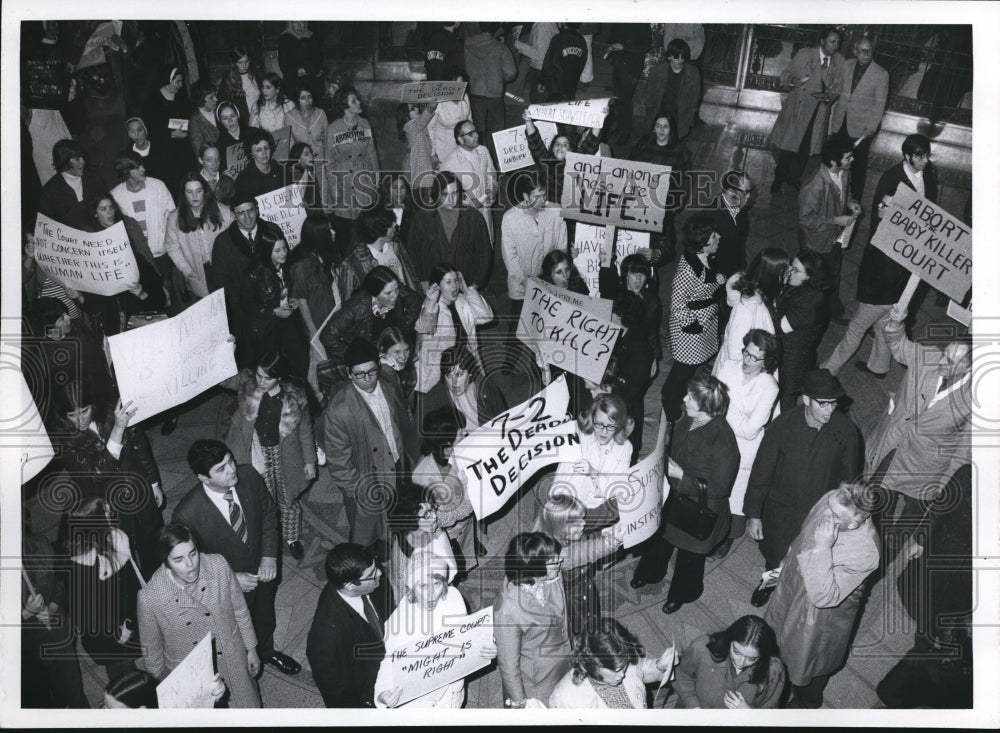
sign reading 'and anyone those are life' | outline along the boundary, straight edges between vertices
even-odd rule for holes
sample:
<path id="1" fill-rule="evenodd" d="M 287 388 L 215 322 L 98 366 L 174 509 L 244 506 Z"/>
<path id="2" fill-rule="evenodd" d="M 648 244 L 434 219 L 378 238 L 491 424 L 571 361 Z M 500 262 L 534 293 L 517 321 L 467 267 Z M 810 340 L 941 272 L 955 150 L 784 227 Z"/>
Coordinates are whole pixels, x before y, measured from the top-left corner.
<path id="1" fill-rule="evenodd" d="M 972 230 L 936 204 L 922 197 L 906 186 L 899 185 L 889 205 L 884 211 L 871 244 L 921 279 L 953 300 L 961 302 L 971 286 L 972 254 Z"/>
<path id="2" fill-rule="evenodd" d="M 666 208 L 674 205 L 670 195 L 670 167 L 625 160 L 573 153 L 568 153 L 566 157 L 561 204 L 563 217 L 602 226 L 613 225 L 636 230 L 661 232 Z"/>
<path id="3" fill-rule="evenodd" d="M 476 517 L 481 520 L 495 513 L 517 494 L 523 483 L 544 467 L 560 461 L 560 447 L 579 444 L 576 422 L 567 414 L 569 395 L 564 376 L 560 376 L 530 399 L 493 418 L 454 446 L 454 456 L 466 480 L 466 489 Z"/>
<path id="4" fill-rule="evenodd" d="M 78 291 L 108 296 L 123 292 L 139 283 L 139 272 L 133 251 L 123 222 L 119 222 L 106 229 L 96 233 L 85 232 L 62 224 L 42 214 L 37 214 L 35 231 L 35 260 L 54 280 Z"/>

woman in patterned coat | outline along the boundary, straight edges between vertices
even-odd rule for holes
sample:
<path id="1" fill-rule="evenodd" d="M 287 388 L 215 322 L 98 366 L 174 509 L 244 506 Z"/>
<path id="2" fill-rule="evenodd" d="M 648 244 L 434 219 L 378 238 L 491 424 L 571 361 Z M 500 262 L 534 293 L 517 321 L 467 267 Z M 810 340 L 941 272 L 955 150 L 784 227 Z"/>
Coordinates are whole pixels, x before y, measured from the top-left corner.
<path id="1" fill-rule="evenodd" d="M 714 270 L 712 257 L 718 249 L 720 235 L 714 230 L 712 218 L 707 214 L 694 214 L 684 225 L 685 252 L 678 265 L 673 281 L 668 329 L 673 365 L 665 381 L 662 392 L 662 400 L 667 419 L 674 423 L 681 415 L 681 404 L 689 381 L 699 368 L 715 356 L 720 346 L 718 324 L 719 304 L 717 295 L 724 286 L 725 277 Z"/>
<path id="2" fill-rule="evenodd" d="M 183 524 L 170 524 L 160 531 L 159 542 L 163 564 L 138 595 L 138 617 L 145 664 L 148 673 L 161 680 L 175 668 L 208 633 L 212 634 L 217 668 L 230 693 L 229 706 L 240 708 L 262 707 L 254 677 L 261 667 L 256 649 L 257 639 L 243 593 L 234 573 L 222 555 L 200 553 L 193 532 Z"/>

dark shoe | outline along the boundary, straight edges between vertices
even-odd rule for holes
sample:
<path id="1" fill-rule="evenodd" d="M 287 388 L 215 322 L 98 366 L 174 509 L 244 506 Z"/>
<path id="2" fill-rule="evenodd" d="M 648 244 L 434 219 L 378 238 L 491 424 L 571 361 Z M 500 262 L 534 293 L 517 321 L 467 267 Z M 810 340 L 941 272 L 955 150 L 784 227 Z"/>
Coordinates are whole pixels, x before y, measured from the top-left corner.
<path id="1" fill-rule="evenodd" d="M 274 651 L 272 655 L 264 660 L 264 662 L 273 666 L 283 673 L 290 675 L 295 675 L 301 671 L 301 665 L 289 656 L 280 652 Z"/>
<path id="2" fill-rule="evenodd" d="M 864 373 L 866 373 L 877 379 L 885 379 L 887 373 L 876 373 L 870 370 L 867 366 L 865 362 L 859 360 L 854 363 L 855 368 Z"/>
<path id="3" fill-rule="evenodd" d="M 178 418 L 176 415 L 167 418 L 161 425 L 161 435 L 166 436 L 170 435 L 176 429 L 178 422 Z"/>
<path id="4" fill-rule="evenodd" d="M 633 578 L 630 582 L 630 587 L 637 590 L 647 586 L 648 584 L 647 582 L 638 578 Z"/>
<path id="5" fill-rule="evenodd" d="M 782 182 L 779 180 L 775 180 L 770 187 L 770 192 L 773 194 L 777 194 L 781 192 Z"/>
<path id="6" fill-rule="evenodd" d="M 775 585 L 765 588 L 758 586 L 753 593 L 750 600 L 752 606 L 760 608 L 759 607 L 766 605 L 777 586 Z"/>
<path id="7" fill-rule="evenodd" d="M 724 542 L 720 545 L 713 555 L 714 558 L 719 559 L 725 558 L 731 549 L 734 541 L 733 538 L 729 538 Z"/>
<path id="8" fill-rule="evenodd" d="M 302 544 L 299 540 L 295 540 L 295 541 L 288 543 L 289 552 L 294 559 L 299 560 L 303 559 L 304 555 L 304 548 Z"/>
<path id="9" fill-rule="evenodd" d="M 786 708 L 797 709 L 818 709 L 822 707 L 822 701 L 819 702 L 803 700 L 799 698 L 793 697 L 786 706 Z"/>
<path id="10" fill-rule="evenodd" d="M 674 613 L 680 609 L 684 604 L 678 602 L 672 601 L 667 601 L 662 607 L 662 612 L 669 615 Z"/>

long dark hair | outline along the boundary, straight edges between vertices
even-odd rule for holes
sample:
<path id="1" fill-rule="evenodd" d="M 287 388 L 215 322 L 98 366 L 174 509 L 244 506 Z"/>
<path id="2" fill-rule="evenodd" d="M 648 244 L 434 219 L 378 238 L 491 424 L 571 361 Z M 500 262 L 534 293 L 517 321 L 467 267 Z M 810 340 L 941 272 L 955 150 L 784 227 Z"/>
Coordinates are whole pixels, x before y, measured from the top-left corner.
<path id="1" fill-rule="evenodd" d="M 395 503 L 390 511 L 389 518 L 390 534 L 396 538 L 405 557 L 411 557 L 414 549 L 407 538 L 408 533 L 417 529 L 419 509 L 422 504 L 430 504 L 435 510 L 437 506 L 431 492 L 425 488 L 414 483 L 406 482 L 401 486 Z"/>
<path id="2" fill-rule="evenodd" d="M 583 279 L 575 265 L 566 253 L 561 250 L 553 250 L 544 257 L 541 264 L 541 268 L 540 279 L 550 284 L 554 285 L 552 274 L 556 266 L 564 262 L 568 262 L 570 266 L 570 272 L 568 285 L 568 289 L 574 292 L 583 293 L 587 293 L 588 289 Z"/>
<path id="3" fill-rule="evenodd" d="M 734 288 L 745 297 L 750 297 L 755 293 L 759 293 L 767 306 L 772 307 L 781 290 L 791 259 L 784 250 L 777 248 L 765 248 L 756 255 L 740 278 L 734 283 Z"/>
<path id="4" fill-rule="evenodd" d="M 734 642 L 756 648 L 759 654 L 758 661 L 753 665 L 750 683 L 758 685 L 765 683 L 770 673 L 771 659 L 778 657 L 778 647 L 775 632 L 763 619 L 755 615 L 746 615 L 736 620 L 726 629 L 710 635 L 706 646 L 714 662 L 723 662 L 729 657 L 731 644 Z"/>
<path id="5" fill-rule="evenodd" d="M 232 89 L 237 93 L 242 93 L 242 82 L 237 65 L 237 63 L 241 57 L 246 56 L 250 62 L 248 69 L 248 75 L 259 87 L 259 81 L 254 71 L 254 67 L 253 58 L 247 49 L 242 46 L 236 46 L 231 49 L 229 56 L 229 67 L 227 75 L 227 80 Z"/>
<path id="6" fill-rule="evenodd" d="M 578 685 L 588 678 L 600 680 L 600 669 L 619 670 L 628 665 L 637 664 L 645 655 L 644 648 L 636 636 L 619 622 L 610 618 L 602 618 L 585 629 L 575 641 L 573 649 L 574 655 L 572 665 L 573 673 L 572 680 L 574 684 Z"/>
<path id="7" fill-rule="evenodd" d="M 330 227 L 330 221 L 325 215 L 318 213 L 311 213 L 306 218 L 302 226 L 299 244 L 291 254 L 289 260 L 290 264 L 306 258 L 313 254 L 319 258 L 326 273 L 332 268 L 339 268 L 346 256 L 343 245 L 336 241 Z"/>
<path id="8" fill-rule="evenodd" d="M 98 228 L 98 231 L 103 228 L 99 222 L 97 216 L 97 209 L 102 201 L 106 200 L 110 200 L 114 209 L 114 224 L 123 220 L 123 213 L 112 195 L 108 192 L 103 192 L 88 199 L 85 210 L 89 220 L 92 225 Z"/>
<path id="9" fill-rule="evenodd" d="M 288 100 L 283 91 L 284 83 L 281 76 L 273 72 L 269 72 L 264 74 L 259 84 L 261 88 L 261 93 L 256 102 L 256 106 L 258 111 L 262 109 L 265 102 L 262 89 L 263 83 L 266 81 L 272 85 L 277 89 L 277 95 L 275 99 L 275 104 L 278 108 L 282 108 Z"/>
<path id="10" fill-rule="evenodd" d="M 183 177 L 179 186 L 177 201 L 178 221 L 178 228 L 185 233 L 190 233 L 200 229 L 206 224 L 210 224 L 210 231 L 216 231 L 222 228 L 222 217 L 218 202 L 211 188 L 202 177 L 199 172 L 189 171 Z M 192 182 L 198 182 L 203 188 L 204 197 L 201 215 L 196 217 L 193 212 L 187 200 L 185 193 L 186 185 Z"/>

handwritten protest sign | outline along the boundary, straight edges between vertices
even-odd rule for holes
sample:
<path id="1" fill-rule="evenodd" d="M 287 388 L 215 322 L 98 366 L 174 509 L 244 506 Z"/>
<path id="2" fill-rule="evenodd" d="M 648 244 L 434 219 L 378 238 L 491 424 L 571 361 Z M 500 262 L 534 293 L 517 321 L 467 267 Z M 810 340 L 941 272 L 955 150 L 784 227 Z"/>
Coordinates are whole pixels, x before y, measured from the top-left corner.
<path id="1" fill-rule="evenodd" d="M 80 58 L 76 66 L 76 71 L 104 63 L 106 59 L 104 46 L 113 44 L 112 38 L 116 33 L 116 28 L 113 22 L 107 21 L 98 26 L 87 40 Z"/>
<path id="2" fill-rule="evenodd" d="M 290 155 L 291 141 L 291 126 L 286 126 L 271 132 L 275 142 L 275 148 L 272 152 L 272 159 L 279 161 L 288 160 Z"/>
<path id="3" fill-rule="evenodd" d="M 947 315 L 954 320 L 967 327 L 971 324 L 972 317 L 971 302 L 968 308 L 964 308 L 954 301 L 949 301 L 946 311 Z"/>
<path id="4" fill-rule="evenodd" d="M 300 241 L 302 226 L 307 216 L 307 211 L 303 204 L 301 187 L 296 184 L 291 184 L 285 187 L 266 193 L 256 197 L 261 217 L 280 226 L 290 248 L 297 246 Z"/>
<path id="5" fill-rule="evenodd" d="M 570 445 L 579 445 L 576 422 L 567 413 L 569 395 L 565 380 L 561 375 L 532 398 L 500 414 L 470 434 L 454 447 L 454 456 L 466 480 L 466 489 L 476 517 L 482 519 L 498 511 L 517 493 L 523 483 L 543 467 L 559 461 L 559 448 Z"/>
<path id="6" fill-rule="evenodd" d="M 236 373 L 232 345 L 225 340 L 229 331 L 223 290 L 219 288 L 175 317 L 109 337 L 110 350 L 122 401 L 131 401 L 138 410 L 132 421 L 133 425 L 172 406 L 181 404 Z"/>
<path id="7" fill-rule="evenodd" d="M 971 286 L 972 254 L 972 230 L 936 204 L 922 197 L 906 186 L 899 186 L 881 220 L 871 243 L 890 258 L 953 300 L 961 302 Z"/>
<path id="8" fill-rule="evenodd" d="M 601 384 L 613 347 L 623 328 L 611 321 L 611 301 L 589 298 L 555 287 L 536 278 L 529 278 L 516 336 L 532 349 L 537 349 L 548 363 L 596 383 Z"/>
<path id="9" fill-rule="evenodd" d="M 661 231 L 666 207 L 673 203 L 670 199 L 670 167 L 568 152 L 564 172 L 564 184 L 561 204 L 563 217 L 598 225 L 613 225 L 641 231 Z"/>
<path id="10" fill-rule="evenodd" d="M 236 144 L 227 147 L 225 152 L 226 156 L 226 175 L 235 180 L 236 176 L 249 164 L 249 159 L 246 154 L 245 147 L 241 144 Z"/>
<path id="11" fill-rule="evenodd" d="M 441 101 L 461 100 L 466 93 L 467 82 L 447 81 L 425 81 L 404 84 L 402 89 L 401 102 L 406 103 L 423 103 Z"/>
<path id="12" fill-rule="evenodd" d="M 487 607 L 472 614 L 445 619 L 446 628 L 430 635 L 402 635 L 395 646 L 387 646 L 385 659 L 390 663 L 389 687 L 401 687 L 403 691 L 399 704 L 404 703 L 462 679 L 492 662 L 481 654 L 485 648 L 493 646 L 493 608 Z"/>
<path id="13" fill-rule="evenodd" d="M 531 119 L 589 128 L 602 127 L 608 112 L 609 98 L 589 99 L 549 104 L 533 104 L 528 106 L 527 111 Z"/>
<path id="14" fill-rule="evenodd" d="M 211 691 L 214 686 L 214 673 L 212 635 L 208 633 L 164 680 L 157 685 L 156 690 L 159 708 L 183 709 L 210 708 L 214 706 Z"/>
<path id="15" fill-rule="evenodd" d="M 35 230 L 36 245 L 34 257 L 37 262 L 52 278 L 68 287 L 79 291 L 108 296 L 124 292 L 139 282 L 139 273 L 134 254 L 123 221 L 97 233 L 85 232 L 62 224 L 42 214 L 37 214 Z"/>
<path id="16" fill-rule="evenodd" d="M 0 402 L 0 458 L 6 465 L 13 465 L 15 460 L 21 464 L 21 483 L 28 481 L 40 472 L 54 456 L 52 444 L 28 386 L 21 371 L 13 368 L 0 368 L 0 394 L 3 398 Z M 8 363 L 8 358 L 18 358 L 11 352 L 17 349 L 13 339 L 3 339 L 3 362 Z"/>
<path id="17" fill-rule="evenodd" d="M 595 297 L 598 292 L 599 274 L 602 249 L 606 246 L 607 228 L 581 223 L 575 227 L 574 244 L 577 254 L 574 260 L 574 264 L 587 285 L 591 294 Z M 631 254 L 642 253 L 649 256 L 649 233 L 617 228 L 615 240 L 616 257 L 619 268 L 623 259 Z"/>
<path id="18" fill-rule="evenodd" d="M 528 145 L 525 125 L 515 127 L 493 133 L 494 147 L 497 153 L 500 172 L 507 172 L 527 167 L 534 163 Z M 539 121 L 535 126 L 545 146 L 549 147 L 557 132 L 557 126 L 553 123 Z"/>
<path id="19" fill-rule="evenodd" d="M 618 534 L 623 537 L 623 546 L 627 549 L 635 546 L 652 536 L 659 527 L 660 511 L 665 500 L 664 475 L 664 453 L 666 445 L 666 418 L 661 410 L 659 429 L 656 445 L 652 453 L 640 461 L 629 471 L 626 482 L 614 484 L 608 492 L 617 498 L 619 513 Z"/>

